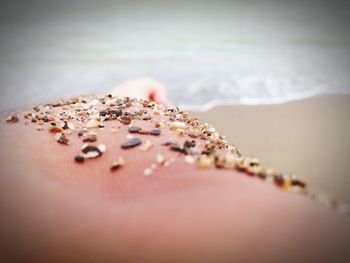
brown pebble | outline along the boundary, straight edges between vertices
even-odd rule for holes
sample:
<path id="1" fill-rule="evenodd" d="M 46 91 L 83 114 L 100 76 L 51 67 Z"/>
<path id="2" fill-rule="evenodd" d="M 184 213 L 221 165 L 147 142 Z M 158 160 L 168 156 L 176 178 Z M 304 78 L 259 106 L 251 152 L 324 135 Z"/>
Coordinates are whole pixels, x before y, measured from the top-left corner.
<path id="1" fill-rule="evenodd" d="M 62 143 L 60 144 L 68 145 L 69 141 L 67 137 L 66 137 L 63 133 L 57 142 Z"/>
<path id="2" fill-rule="evenodd" d="M 276 175 L 274 178 L 274 183 L 278 186 L 283 186 L 284 182 L 284 179 L 282 175 Z"/>
<path id="3" fill-rule="evenodd" d="M 146 121 L 148 120 L 151 120 L 153 118 L 149 115 L 145 116 L 141 119 Z"/>
<path id="4" fill-rule="evenodd" d="M 171 144 L 170 150 L 181 153 L 186 154 L 187 154 L 186 150 L 183 148 L 175 144 L 173 144 L 172 146 Z"/>
<path id="5" fill-rule="evenodd" d="M 79 163 L 83 163 L 85 159 L 82 155 L 79 155 L 75 156 L 74 160 L 75 158 L 75 162 Z"/>
<path id="6" fill-rule="evenodd" d="M 41 109 L 37 106 L 34 106 L 33 109 L 34 111 L 39 112 L 40 110 Z"/>
<path id="7" fill-rule="evenodd" d="M 9 116 L 6 120 L 7 122 L 12 123 L 16 123 L 20 120 L 19 119 L 17 115 L 11 115 L 13 116 Z"/>
<path id="8" fill-rule="evenodd" d="M 165 141 L 167 142 L 162 143 L 162 146 L 170 146 L 174 145 L 174 142 L 170 141 Z"/>
<path id="9" fill-rule="evenodd" d="M 195 146 L 195 141 L 189 141 L 187 139 L 184 143 L 184 148 L 191 148 Z"/>
<path id="10" fill-rule="evenodd" d="M 159 121 L 160 122 L 155 122 L 155 126 L 156 128 L 160 128 L 161 129 L 165 127 L 163 126 L 165 126 L 163 122 Z"/>
<path id="11" fill-rule="evenodd" d="M 97 140 L 97 136 L 95 135 L 89 135 L 83 139 L 83 142 L 96 142 Z"/>
<path id="12" fill-rule="evenodd" d="M 69 139 L 63 134 L 59 134 L 58 132 L 58 135 L 56 139 L 58 143 L 66 145 L 70 144 L 69 143 Z"/>
<path id="13" fill-rule="evenodd" d="M 133 138 L 135 139 L 132 139 L 122 144 L 121 147 L 123 149 L 127 149 L 135 147 L 141 144 L 141 140 L 137 138 Z"/>
<path id="14" fill-rule="evenodd" d="M 137 133 L 142 129 L 140 127 L 132 126 L 133 127 L 129 127 L 128 130 L 130 133 Z"/>
<path id="15" fill-rule="evenodd" d="M 305 183 L 296 179 L 294 179 L 291 181 L 291 185 L 294 186 L 298 186 L 303 188 L 307 185 Z"/>
<path id="16" fill-rule="evenodd" d="M 74 157 L 75 162 L 79 163 L 83 163 L 85 160 L 84 156 L 80 155 L 78 155 Z"/>
<path id="17" fill-rule="evenodd" d="M 147 135 L 150 133 L 148 130 L 145 130 L 141 129 L 138 133 L 140 134 Z"/>
<path id="18" fill-rule="evenodd" d="M 127 125 L 131 123 L 131 117 L 129 116 L 122 116 L 121 121 L 123 124 Z"/>
<path id="19" fill-rule="evenodd" d="M 62 128 L 56 127 L 58 126 L 54 126 L 50 128 L 49 131 L 53 133 L 61 133 L 63 131 Z"/>

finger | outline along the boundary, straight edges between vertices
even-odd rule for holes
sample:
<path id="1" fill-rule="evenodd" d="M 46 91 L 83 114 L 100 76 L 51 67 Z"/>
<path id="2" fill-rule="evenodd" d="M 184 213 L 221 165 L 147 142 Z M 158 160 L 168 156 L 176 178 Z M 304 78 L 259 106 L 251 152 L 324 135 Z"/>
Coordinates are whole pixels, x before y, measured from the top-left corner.
<path id="1" fill-rule="evenodd" d="M 158 82 L 153 82 L 152 85 L 153 83 L 151 90 L 150 89 L 149 99 L 168 107 L 172 106 L 172 104 L 168 98 L 166 90 L 162 84 Z"/>

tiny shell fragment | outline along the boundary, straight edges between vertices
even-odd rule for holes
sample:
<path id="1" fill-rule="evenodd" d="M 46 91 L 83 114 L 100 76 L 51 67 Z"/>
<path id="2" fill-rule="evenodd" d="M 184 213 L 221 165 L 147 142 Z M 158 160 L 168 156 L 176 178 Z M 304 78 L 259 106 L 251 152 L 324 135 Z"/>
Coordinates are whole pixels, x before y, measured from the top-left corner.
<path id="1" fill-rule="evenodd" d="M 98 121 L 95 119 L 91 119 L 86 123 L 85 127 L 88 128 L 95 128 L 99 127 L 99 121 Z"/>
<path id="2" fill-rule="evenodd" d="M 152 142 L 148 140 L 147 139 L 143 145 L 141 145 L 140 150 L 143 151 L 148 151 L 150 149 L 154 146 Z"/>
<path id="3" fill-rule="evenodd" d="M 74 130 L 75 128 L 74 124 L 70 122 L 68 122 L 67 125 L 70 130 Z"/>
<path id="4" fill-rule="evenodd" d="M 201 155 L 197 163 L 197 166 L 202 169 L 207 169 L 211 167 L 214 161 L 212 157 L 210 156 L 205 155 Z"/>
<path id="5" fill-rule="evenodd" d="M 69 144 L 69 140 L 68 139 L 64 134 L 60 133 L 56 133 L 55 135 L 55 139 L 58 143 L 62 144 L 67 145 Z"/>
<path id="6" fill-rule="evenodd" d="M 151 175 L 153 173 L 153 169 L 149 168 L 145 168 L 147 169 L 144 169 L 144 175 L 147 176 Z"/>
<path id="7" fill-rule="evenodd" d="M 125 163 L 124 159 L 121 157 L 118 158 L 118 159 L 113 162 L 111 168 L 110 167 L 111 171 L 114 171 L 122 167 Z"/>
<path id="8" fill-rule="evenodd" d="M 156 159 L 157 163 L 162 164 L 164 163 L 166 159 L 165 158 L 163 155 L 158 153 L 156 156 Z"/>
<path id="9" fill-rule="evenodd" d="M 189 164 L 193 164 L 195 162 L 195 158 L 194 157 L 190 155 L 186 155 L 185 158 L 185 162 Z"/>
<path id="10" fill-rule="evenodd" d="M 186 123 L 182 122 L 174 121 L 176 122 L 173 122 L 170 124 L 170 128 L 173 130 L 179 129 L 183 129 L 186 128 Z"/>
<path id="11" fill-rule="evenodd" d="M 101 152 L 102 153 L 106 151 L 106 146 L 104 144 L 100 144 L 98 147 L 98 148 Z"/>

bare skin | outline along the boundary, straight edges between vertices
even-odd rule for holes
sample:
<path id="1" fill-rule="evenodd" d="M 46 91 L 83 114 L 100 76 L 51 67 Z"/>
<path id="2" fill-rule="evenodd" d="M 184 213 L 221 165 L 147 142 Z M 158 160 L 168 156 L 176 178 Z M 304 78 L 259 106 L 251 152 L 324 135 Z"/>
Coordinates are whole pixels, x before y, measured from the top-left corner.
<path id="1" fill-rule="evenodd" d="M 350 230 L 350 221 L 348 217 L 321 206 L 310 199 L 298 194 L 284 191 L 268 183 L 240 172 L 213 168 L 201 170 L 194 165 L 187 164 L 182 155 L 160 145 L 171 137 L 180 142 L 186 140 L 165 127 L 160 136 L 138 135 L 134 137 L 152 141 L 155 146 L 144 153 L 138 148 L 123 150 L 119 146 L 126 140 L 128 126 L 119 124 L 116 133 L 110 133 L 110 123 L 102 130 L 95 129 L 98 134 L 98 143 L 106 144 L 107 150 L 103 156 L 80 164 L 75 163 L 73 157 L 80 152 L 81 140 L 78 136 L 70 136 L 70 145 L 57 144 L 49 132 L 36 130 L 33 124 L 26 125 L 22 122 L 14 124 L 1 122 L 0 135 L 2 146 L 0 151 L 1 169 L 0 185 L 1 189 L 0 209 L 1 217 L 0 234 L 2 258 L 12 261 L 52 261 L 75 260 L 133 262 L 234 262 L 248 261 L 269 262 L 321 262 L 325 261 L 346 262 L 350 255 L 347 248 Z M 158 153 L 174 161 L 167 167 L 160 166 L 148 177 L 142 172 L 154 162 Z M 111 164 L 119 155 L 125 159 L 125 166 L 113 172 L 109 170 Z M 138 125 L 144 128 L 153 128 L 157 117 L 149 121 L 133 121 L 133 125 Z"/>
<path id="2" fill-rule="evenodd" d="M 169 100 L 167 96 L 166 91 L 163 84 L 151 78 L 147 77 L 138 78 L 126 81 L 112 88 L 110 92 L 111 94 L 123 97 L 126 96 L 142 99 L 148 99 L 156 102 L 163 105 L 168 106 L 172 106 L 172 104 Z"/>

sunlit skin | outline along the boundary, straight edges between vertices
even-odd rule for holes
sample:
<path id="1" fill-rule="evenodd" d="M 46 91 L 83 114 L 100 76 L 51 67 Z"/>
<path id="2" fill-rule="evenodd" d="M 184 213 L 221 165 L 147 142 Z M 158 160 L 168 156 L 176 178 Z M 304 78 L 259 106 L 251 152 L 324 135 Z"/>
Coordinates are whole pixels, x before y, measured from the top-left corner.
<path id="1" fill-rule="evenodd" d="M 0 232 L 2 258 L 9 260 L 31 261 L 35 260 L 50 261 L 77 260 L 133 262 L 210 262 L 273 261 L 277 262 L 346 261 L 350 254 L 348 250 L 350 227 L 349 217 L 323 207 L 307 197 L 293 192 L 288 192 L 262 180 L 236 171 L 213 168 L 202 170 L 184 161 L 184 156 L 160 145 L 171 137 L 178 142 L 186 140 L 165 127 L 160 136 L 134 135 L 140 139 L 153 141 L 154 147 L 144 153 L 138 147 L 124 150 L 119 147 L 126 140 L 128 125 L 118 124 L 115 133 L 111 133 L 111 122 L 102 130 L 96 129 L 98 136 L 97 144 L 102 143 L 106 145 L 107 150 L 101 157 L 78 164 L 74 160 L 82 145 L 81 138 L 75 135 L 69 136 L 70 142 L 68 146 L 57 143 L 47 130 L 37 132 L 35 124 L 24 125 L 23 121 L 15 124 L 9 124 L 2 121 L 0 127 L 1 196 L 0 200 L 1 218 Z M 160 166 L 149 176 L 144 175 L 143 170 L 155 162 L 158 152 L 169 160 L 174 159 L 168 167 Z M 116 171 L 109 171 L 113 160 L 121 156 L 125 159 L 125 165 Z M 154 128 L 155 117 L 150 121 L 134 120 L 132 124 L 145 128 Z"/>

